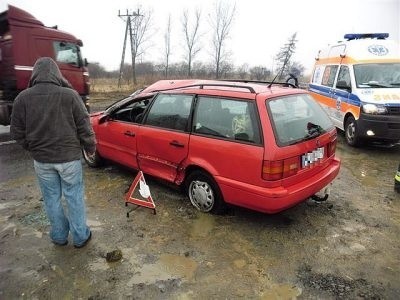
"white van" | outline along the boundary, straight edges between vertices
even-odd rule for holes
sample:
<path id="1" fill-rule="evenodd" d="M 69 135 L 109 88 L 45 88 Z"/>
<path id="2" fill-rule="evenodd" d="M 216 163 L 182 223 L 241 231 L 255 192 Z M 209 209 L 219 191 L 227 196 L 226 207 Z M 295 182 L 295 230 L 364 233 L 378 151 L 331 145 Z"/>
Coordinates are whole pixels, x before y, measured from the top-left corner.
<path id="1" fill-rule="evenodd" d="M 352 146 L 359 146 L 364 141 L 378 141 L 392 143 L 400 141 L 400 46 L 398 42 L 387 39 L 389 35 L 385 33 L 375 33 L 373 34 L 346 34 L 343 41 L 319 51 L 316 60 L 309 88 L 312 95 L 326 110 L 336 127 L 345 131 L 346 142 Z"/>

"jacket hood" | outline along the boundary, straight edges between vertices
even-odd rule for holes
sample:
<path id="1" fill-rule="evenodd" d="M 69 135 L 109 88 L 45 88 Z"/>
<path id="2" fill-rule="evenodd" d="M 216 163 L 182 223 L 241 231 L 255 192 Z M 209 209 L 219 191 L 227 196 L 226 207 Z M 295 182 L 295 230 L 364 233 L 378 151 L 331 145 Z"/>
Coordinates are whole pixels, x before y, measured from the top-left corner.
<path id="1" fill-rule="evenodd" d="M 56 63 L 52 58 L 46 57 L 42 57 L 37 60 L 33 68 L 32 74 L 31 78 L 29 82 L 29 88 L 39 83 L 51 83 L 55 84 L 59 86 L 67 87 L 71 88 L 71 86 L 67 80 L 63 77 Z"/>

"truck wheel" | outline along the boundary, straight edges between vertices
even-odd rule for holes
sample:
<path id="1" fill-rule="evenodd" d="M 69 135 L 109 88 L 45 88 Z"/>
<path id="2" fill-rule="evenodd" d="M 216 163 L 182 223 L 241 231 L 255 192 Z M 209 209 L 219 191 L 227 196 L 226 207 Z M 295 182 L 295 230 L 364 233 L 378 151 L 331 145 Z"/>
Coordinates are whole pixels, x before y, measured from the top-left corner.
<path id="1" fill-rule="evenodd" d="M 227 206 L 223 199 L 219 188 L 217 184 L 213 178 L 205 172 L 196 170 L 192 172 L 186 179 L 186 191 L 189 198 L 193 206 L 197 208 L 200 212 L 209 212 L 215 214 L 220 214 L 226 211 Z"/>
<path id="2" fill-rule="evenodd" d="M 104 163 L 104 161 L 97 151 L 97 149 L 94 156 L 89 156 L 87 152 L 83 149 L 82 150 L 83 157 L 88 166 L 95 168 L 102 166 Z"/>
<path id="3" fill-rule="evenodd" d="M 361 138 L 360 138 L 356 122 L 355 118 L 353 116 L 349 116 L 346 121 L 345 126 L 345 136 L 347 144 L 353 147 L 356 147 L 360 145 L 361 143 Z"/>

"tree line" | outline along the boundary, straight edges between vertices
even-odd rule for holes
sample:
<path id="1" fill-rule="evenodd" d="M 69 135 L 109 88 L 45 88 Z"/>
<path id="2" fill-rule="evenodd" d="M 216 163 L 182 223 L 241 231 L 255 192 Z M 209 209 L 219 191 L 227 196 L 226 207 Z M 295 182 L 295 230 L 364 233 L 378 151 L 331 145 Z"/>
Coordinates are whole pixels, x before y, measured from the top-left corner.
<path id="1" fill-rule="evenodd" d="M 90 63 L 88 67 L 92 78 L 118 78 L 128 83 L 137 84 L 137 76 L 148 76 L 167 79 L 180 78 L 234 78 L 246 80 L 270 80 L 276 76 L 280 81 L 290 74 L 297 77 L 301 77 L 305 69 L 300 63 L 294 62 L 292 58 L 296 48 L 297 38 L 295 32 L 282 47 L 275 57 L 276 65 L 274 71 L 264 66 L 251 66 L 244 64 L 235 67 L 231 61 L 231 53 L 228 42 L 232 25 L 235 19 L 236 7 L 228 2 L 220 1 L 214 3 L 213 11 L 206 16 L 210 28 L 209 33 L 211 37 L 210 50 L 210 59 L 207 63 L 196 60 L 197 56 L 201 50 L 200 42 L 203 37 L 199 29 L 203 19 L 202 11 L 198 8 L 192 11 L 184 10 L 177 26 L 180 30 L 180 37 L 182 42 L 183 58 L 181 62 L 171 63 L 171 38 L 173 33 L 172 28 L 171 16 L 168 17 L 163 34 L 163 61 L 159 63 L 137 61 L 149 49 L 152 35 L 153 22 L 151 10 L 134 13 L 134 17 L 127 19 L 127 29 L 126 33 L 129 37 L 132 63 L 122 63 L 119 70 L 108 71 L 99 63 Z"/>

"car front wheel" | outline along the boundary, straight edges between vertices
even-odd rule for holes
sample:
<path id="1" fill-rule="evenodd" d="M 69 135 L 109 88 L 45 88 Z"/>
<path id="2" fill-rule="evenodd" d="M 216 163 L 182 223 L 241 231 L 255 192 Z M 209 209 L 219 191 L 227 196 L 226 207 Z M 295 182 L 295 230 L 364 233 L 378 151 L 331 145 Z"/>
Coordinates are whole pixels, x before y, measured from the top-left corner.
<path id="1" fill-rule="evenodd" d="M 200 212 L 208 212 L 218 214 L 225 212 L 226 208 L 226 204 L 222 198 L 222 196 L 218 186 L 214 179 L 209 175 L 202 171 L 194 171 L 187 177 L 186 182 L 186 190 L 189 198 L 193 206 L 197 208 Z"/>
<path id="2" fill-rule="evenodd" d="M 346 120 L 345 127 L 345 134 L 346 142 L 351 146 L 356 147 L 360 145 L 361 143 L 361 138 L 360 138 L 358 130 L 356 121 L 354 117 L 352 116 L 351 116 Z"/>
<path id="3" fill-rule="evenodd" d="M 104 162 L 102 158 L 96 150 L 94 155 L 89 155 L 83 148 L 82 151 L 83 157 L 88 166 L 95 168 L 102 166 Z"/>

